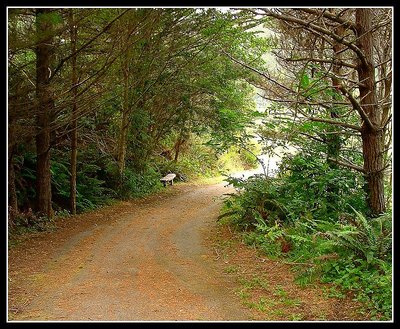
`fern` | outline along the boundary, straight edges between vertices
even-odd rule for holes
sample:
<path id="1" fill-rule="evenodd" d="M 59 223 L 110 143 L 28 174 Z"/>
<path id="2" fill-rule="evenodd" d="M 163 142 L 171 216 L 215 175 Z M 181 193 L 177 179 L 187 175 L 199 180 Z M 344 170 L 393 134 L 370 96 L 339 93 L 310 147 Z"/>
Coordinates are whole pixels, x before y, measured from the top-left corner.
<path id="1" fill-rule="evenodd" d="M 287 235 L 289 238 L 296 242 L 301 243 L 311 243 L 312 241 L 312 239 L 304 236 L 292 234 L 291 235 Z"/>
<path id="2" fill-rule="evenodd" d="M 225 217 L 229 217 L 235 215 L 236 215 L 240 212 L 238 210 L 234 210 L 232 211 L 228 211 L 223 213 L 217 217 L 217 221 L 218 221 Z"/>
<path id="3" fill-rule="evenodd" d="M 368 220 L 359 212 L 353 208 L 356 217 L 346 219 L 347 223 L 343 224 L 331 231 L 328 231 L 327 234 L 336 246 L 345 248 L 353 251 L 357 255 L 361 257 L 370 263 L 379 259 L 384 260 L 388 255 L 391 249 L 392 238 L 391 225 L 388 224 L 389 218 L 388 216 L 382 216 L 374 219 Z"/>

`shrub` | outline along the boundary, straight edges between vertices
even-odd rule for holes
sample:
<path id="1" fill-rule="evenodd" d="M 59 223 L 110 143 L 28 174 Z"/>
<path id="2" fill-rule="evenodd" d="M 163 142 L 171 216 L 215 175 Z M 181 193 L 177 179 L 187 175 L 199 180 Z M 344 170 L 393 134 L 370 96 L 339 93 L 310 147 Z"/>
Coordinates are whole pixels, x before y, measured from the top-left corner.
<path id="1" fill-rule="evenodd" d="M 285 203 L 288 211 L 288 219 L 294 222 L 300 217 L 310 215 L 316 219 L 337 221 L 339 213 L 343 211 L 351 211 L 352 207 L 360 211 L 366 209 L 366 206 L 363 189 L 364 180 L 360 174 L 341 168 L 331 168 L 325 161 L 304 153 L 300 153 L 292 157 L 287 157 L 282 161 L 281 168 L 281 176 L 282 182 L 280 191 L 281 201 Z"/>
<path id="2" fill-rule="evenodd" d="M 224 212 L 219 218 L 229 217 L 229 222 L 244 231 L 243 238 L 246 243 L 256 245 L 271 258 L 286 257 L 298 264 L 295 268 L 298 274 L 297 281 L 303 285 L 318 279 L 335 284 L 340 289 L 339 294 L 343 295 L 347 291 L 352 291 L 356 299 L 364 303 L 366 309 L 374 318 L 386 320 L 391 318 L 391 298 L 392 294 L 391 277 L 392 272 L 391 255 L 392 237 L 391 214 L 387 213 L 377 218 L 369 218 L 366 214 L 366 204 L 364 199 L 363 180 L 358 174 L 343 169 L 331 168 L 320 160 L 301 154 L 285 160 L 280 176 L 276 178 L 266 178 L 262 176 L 251 177 L 247 180 L 228 177 L 227 181 L 235 187 L 237 192 L 224 200 Z"/>
<path id="3" fill-rule="evenodd" d="M 153 168 L 148 165 L 145 169 L 140 172 L 136 172 L 129 168 L 124 171 L 122 179 L 122 183 L 119 189 L 118 188 L 119 197 L 124 198 L 141 197 L 149 194 L 158 190 L 163 187 L 160 181 L 160 173 Z"/>
<path id="4" fill-rule="evenodd" d="M 378 319 L 387 320 L 391 318 L 392 314 L 392 268 L 390 262 L 380 262 L 379 268 L 373 266 L 365 260 L 353 254 L 349 253 L 347 257 L 343 255 L 337 260 L 324 263 L 322 270 L 321 281 L 335 284 L 345 291 L 352 291 L 355 295 L 354 299 L 361 302 L 365 305 L 365 309 L 371 313 L 373 319 Z"/>
<path id="5" fill-rule="evenodd" d="M 349 250 L 355 255 L 370 263 L 377 262 L 380 260 L 387 260 L 391 258 L 392 230 L 391 214 L 385 214 L 377 218 L 367 219 L 359 212 L 354 210 L 356 216 L 351 216 L 347 214 L 343 217 L 342 222 L 337 225 L 337 228 L 327 233 L 339 248 L 344 248 Z"/>
<path id="6" fill-rule="evenodd" d="M 217 157 L 213 150 L 197 141 L 198 145 L 193 140 L 186 148 L 185 152 L 182 152 L 178 160 L 178 161 L 163 159 L 160 160 L 156 163 L 161 174 L 164 175 L 170 172 L 178 173 L 183 175 L 189 179 L 193 179 L 199 177 L 211 177 L 218 174 Z"/>
<path id="7" fill-rule="evenodd" d="M 13 225 L 9 227 L 9 234 L 11 239 L 19 235 L 24 232 L 31 232 L 44 231 L 50 229 L 54 227 L 54 219 L 50 219 L 45 216 L 39 216 L 33 212 L 31 208 L 26 211 L 17 213 L 15 217 Z"/>
<path id="8" fill-rule="evenodd" d="M 158 170 L 150 166 L 146 166 L 143 170 L 135 170 L 129 167 L 126 167 L 121 177 L 117 164 L 110 162 L 107 166 L 104 174 L 107 181 L 107 186 L 115 191 L 117 198 L 126 199 L 137 197 L 141 197 L 158 190 L 163 186 L 160 181 L 161 175 Z"/>
<path id="9" fill-rule="evenodd" d="M 278 200 L 278 184 L 274 184 L 275 179 L 262 176 L 253 176 L 246 180 L 240 178 L 230 177 L 226 179 L 228 183 L 232 184 L 239 192 L 224 201 L 227 211 L 221 217 L 234 215 L 233 218 L 234 223 L 244 229 L 252 229 L 260 220 L 267 221 L 271 226 L 277 220 L 283 221 L 285 217 L 286 209 L 284 205 Z"/>
<path id="10" fill-rule="evenodd" d="M 100 167 L 93 163 L 79 162 L 77 168 L 77 174 L 76 199 L 77 211 L 82 211 L 95 208 L 99 205 L 106 203 L 113 194 L 112 190 L 104 186 L 104 181 L 98 178 Z M 64 209 L 69 207 L 70 183 L 70 174 L 68 164 L 62 162 L 62 158 L 57 162 L 53 160 L 51 164 L 52 182 L 53 192 L 54 196 L 53 200 L 57 207 L 55 208 Z"/>
<path id="11" fill-rule="evenodd" d="M 18 206 L 22 209 L 28 209 L 34 206 L 33 201 L 36 197 L 36 190 L 35 186 L 36 178 L 36 163 L 35 154 L 25 150 L 24 156 L 20 155 L 14 157 L 16 171 L 15 172 L 16 191 L 18 202 Z"/>

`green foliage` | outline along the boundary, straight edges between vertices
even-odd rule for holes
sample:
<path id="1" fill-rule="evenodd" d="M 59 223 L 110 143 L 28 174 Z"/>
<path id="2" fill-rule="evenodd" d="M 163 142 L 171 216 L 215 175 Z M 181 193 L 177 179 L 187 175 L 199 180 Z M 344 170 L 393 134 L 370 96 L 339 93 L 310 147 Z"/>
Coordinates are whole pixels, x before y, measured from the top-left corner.
<path id="1" fill-rule="evenodd" d="M 285 206 L 278 201 L 278 187 L 272 183 L 275 180 L 271 178 L 265 179 L 264 177 L 254 176 L 246 180 L 240 178 L 230 177 L 226 179 L 228 183 L 232 184 L 240 193 L 233 195 L 224 201 L 227 208 L 227 213 L 234 214 L 234 223 L 244 229 L 251 228 L 261 221 L 267 221 L 271 224 L 278 220 L 284 220 L 286 211 Z"/>
<path id="2" fill-rule="evenodd" d="M 254 152 L 250 152 L 247 150 L 240 150 L 239 155 L 239 159 L 240 161 L 243 165 L 245 170 L 257 168 L 257 167 L 259 164 L 258 160 L 257 159 L 254 155 Z"/>
<path id="3" fill-rule="evenodd" d="M 28 211 L 21 212 L 17 214 L 12 227 L 9 227 L 9 233 L 12 239 L 17 236 L 24 232 L 30 232 L 45 231 L 54 228 L 54 220 L 48 218 L 44 216 L 38 216 L 30 209 L 26 210 Z"/>
<path id="4" fill-rule="evenodd" d="M 298 154 L 292 157 L 288 157 L 282 161 L 280 175 L 283 180 L 280 194 L 290 196 L 290 200 L 285 200 L 288 211 L 288 219 L 294 222 L 299 218 L 306 216 L 311 216 L 320 220 L 337 220 L 339 211 L 350 211 L 352 206 L 358 210 L 362 210 L 366 208 L 363 191 L 362 187 L 364 183 L 363 177 L 360 175 L 342 168 L 332 168 L 325 162 L 310 154 Z"/>
<path id="5" fill-rule="evenodd" d="M 107 203 L 109 199 L 115 195 L 113 191 L 105 186 L 105 182 L 102 178 L 102 160 L 97 150 L 89 149 L 82 149 L 78 156 L 77 175 L 77 208 L 78 212 L 95 208 L 100 205 Z M 34 154 L 27 152 L 22 156 L 16 156 L 16 167 L 21 169 L 16 170 L 16 175 L 18 204 L 23 213 L 35 208 L 34 203 L 36 195 L 35 191 L 36 175 L 36 160 Z M 60 150 L 54 150 L 54 156 L 51 162 L 51 172 L 52 196 L 53 206 L 56 213 L 69 208 L 70 182 L 69 154 L 65 153 Z M 28 223 L 32 223 L 31 219 Z"/>
<path id="6" fill-rule="evenodd" d="M 279 258 L 284 257 L 297 264 L 297 282 L 303 286 L 320 279 L 324 282 L 334 283 L 338 289 L 336 293 L 343 296 L 350 290 L 356 299 L 362 302 L 366 310 L 378 319 L 391 319 L 391 296 L 392 292 L 391 279 L 391 251 L 392 241 L 391 212 L 376 218 L 367 218 L 366 207 L 362 191 L 362 179 L 357 174 L 338 168 L 333 168 L 318 159 L 306 154 L 298 154 L 287 158 L 282 163 L 279 178 L 268 178 L 257 176 L 244 180 L 230 177 L 226 180 L 237 189 L 237 193 L 232 195 L 224 201 L 224 213 L 220 216 L 244 231 L 243 238 L 246 243 L 258 246 L 261 250 L 271 258 Z M 290 247 L 283 253 L 282 240 Z"/>
<path id="7" fill-rule="evenodd" d="M 259 153 L 259 152 L 254 145 L 249 145 L 250 151 L 241 148 L 236 146 L 230 148 L 226 151 L 218 156 L 218 162 L 217 164 L 220 172 L 227 173 L 236 172 L 238 171 L 254 169 L 258 167 L 259 163 L 255 155 Z"/>
<path id="8" fill-rule="evenodd" d="M 259 68 L 265 65 L 262 56 L 270 45 L 253 30 L 241 28 L 238 16 L 214 9 L 178 8 L 161 9 L 147 8 L 134 8 L 126 11 L 119 8 L 57 9 L 41 12 L 33 8 L 10 8 L 8 19 L 9 63 L 9 122 L 17 133 L 10 133 L 10 144 L 15 150 L 17 193 L 20 210 L 34 209 L 36 179 L 34 145 L 38 112 L 34 111 L 38 96 L 35 92 L 36 58 L 35 39 L 51 43 L 51 75 L 48 90 L 71 90 L 53 98 L 48 119 L 51 124 L 51 166 L 53 207 L 58 211 L 69 208 L 70 144 L 72 98 L 76 102 L 78 117 L 77 207 L 79 212 L 103 204 L 111 197 L 127 198 L 144 195 L 160 188 L 159 178 L 169 171 L 179 172 L 189 178 L 218 175 L 225 165 L 217 158 L 222 154 L 204 145 L 205 140 L 192 144 L 190 152 L 181 151 L 177 164 L 156 159 L 160 146 L 172 141 L 171 149 L 178 137 L 205 133 L 226 146 L 225 151 L 238 140 L 247 126 L 255 119 L 254 104 L 254 89 L 249 82 L 257 80 L 254 74 L 236 64 L 220 51 L 225 49 L 234 56 Z M 125 171 L 121 176 L 116 165 L 119 144 L 126 147 Z M 255 163 L 248 152 L 241 152 L 239 162 L 250 167 Z M 76 52 L 70 57 L 72 43 L 71 26 L 76 26 Z M 71 80 L 74 70 L 80 82 L 75 88 L 71 89 Z"/>
<path id="9" fill-rule="evenodd" d="M 58 24 L 63 22 L 63 19 L 60 13 L 55 12 L 51 12 L 49 13 L 42 13 L 38 14 L 36 19 L 38 23 L 45 23 Z"/>
<path id="10" fill-rule="evenodd" d="M 348 249 L 358 257 L 360 257 L 369 264 L 376 262 L 391 260 L 392 235 L 391 218 L 391 214 L 386 214 L 376 218 L 366 219 L 364 215 L 354 209 L 356 216 L 346 216 L 342 219 L 342 223 L 337 224 L 337 228 L 327 233 L 332 241 L 333 240 L 337 246 Z"/>
<path id="11" fill-rule="evenodd" d="M 152 167 L 149 166 L 140 172 L 137 172 L 130 168 L 126 168 L 123 174 L 121 179 L 121 183 L 117 190 L 118 196 L 119 198 L 126 199 L 130 198 L 141 197 L 157 191 L 162 188 L 162 184 L 160 181 L 161 176 L 159 172 Z"/>
<path id="12" fill-rule="evenodd" d="M 181 175 L 183 180 L 191 180 L 199 178 L 208 178 L 218 176 L 227 172 L 233 172 L 257 167 L 256 157 L 249 152 L 233 146 L 221 154 L 216 149 L 205 142 L 208 138 L 207 135 L 203 137 L 192 134 L 187 139 L 179 154 L 178 161 L 170 160 L 163 157 L 155 158 L 153 160 L 161 176 L 171 172 Z M 171 149 L 176 139 L 176 137 L 166 141 L 167 146 L 163 149 Z M 250 149 L 255 152 L 255 147 L 250 146 Z"/>
<path id="13" fill-rule="evenodd" d="M 199 138 L 195 138 L 189 142 L 185 150 L 181 154 L 177 162 L 172 160 L 160 160 L 158 165 L 161 175 L 164 175 L 170 172 L 182 174 L 188 179 L 192 179 L 200 177 L 211 177 L 218 174 L 217 155 L 211 148 L 203 144 Z"/>
<path id="14" fill-rule="evenodd" d="M 365 260 L 359 258 L 353 254 L 349 254 L 347 257 L 343 257 L 338 260 L 327 262 L 323 265 L 323 269 L 321 278 L 322 282 L 328 282 L 333 283 L 345 291 L 352 291 L 355 295 L 355 299 L 363 303 L 367 311 L 371 312 L 372 319 L 387 320 L 392 318 L 392 267 L 390 262 L 381 262 L 379 268 L 373 266 Z"/>
<path id="15" fill-rule="evenodd" d="M 277 259 L 282 256 L 281 246 L 277 241 L 267 235 L 263 235 L 258 232 L 251 231 L 243 233 L 243 241 L 249 245 L 256 246 L 262 250 L 270 259 Z"/>
<path id="16" fill-rule="evenodd" d="M 95 159 L 89 159 L 87 156 L 94 154 L 91 152 L 87 154 L 83 153 L 78 157 L 85 160 L 78 162 L 77 169 L 76 203 L 77 207 L 77 211 L 82 211 L 95 208 L 100 205 L 105 204 L 113 195 L 113 191 L 105 186 L 104 181 L 99 178 L 99 173 L 102 168 L 95 163 Z M 69 209 L 70 181 L 70 174 L 68 162 L 68 159 L 59 158 L 58 161 L 53 160 L 51 163 L 52 185 L 55 205 L 55 209 Z"/>
<path id="17" fill-rule="evenodd" d="M 237 189 L 238 193 L 227 201 L 228 211 L 236 214 L 235 223 L 245 228 L 256 225 L 260 218 L 266 221 L 271 226 L 277 221 L 284 223 L 295 223 L 303 219 L 314 219 L 332 221 L 337 221 L 339 211 L 349 210 L 353 207 L 360 210 L 366 205 L 361 191 L 362 178 L 351 172 L 338 168 L 332 169 L 325 163 L 308 155 L 298 154 L 292 158 L 288 157 L 282 162 L 280 176 L 276 178 L 266 178 L 262 176 L 255 176 L 245 180 L 238 178 L 230 177 L 226 180 Z"/>
<path id="18" fill-rule="evenodd" d="M 305 89 L 309 86 L 310 82 L 310 80 L 307 74 L 303 74 L 301 77 L 300 82 L 300 86 L 304 89 Z"/>
<path id="19" fill-rule="evenodd" d="M 178 161 L 169 160 L 164 158 L 157 160 L 157 165 L 160 173 L 164 175 L 170 172 L 182 174 L 189 180 L 201 177 L 210 177 L 217 176 L 225 172 L 239 171 L 245 169 L 254 168 L 256 165 L 255 157 L 247 151 L 238 149 L 237 147 L 232 147 L 221 153 L 205 141 L 207 137 L 203 137 L 191 135 L 181 152 Z"/>
<path id="20" fill-rule="evenodd" d="M 35 155 L 31 152 L 24 150 L 20 150 L 25 152 L 24 156 L 20 155 L 15 157 L 14 165 L 15 169 L 16 181 L 16 191 L 18 202 L 18 206 L 23 209 L 33 208 L 33 203 L 29 200 L 35 200 L 36 196 L 36 190 L 35 186 L 36 176 L 36 162 Z"/>

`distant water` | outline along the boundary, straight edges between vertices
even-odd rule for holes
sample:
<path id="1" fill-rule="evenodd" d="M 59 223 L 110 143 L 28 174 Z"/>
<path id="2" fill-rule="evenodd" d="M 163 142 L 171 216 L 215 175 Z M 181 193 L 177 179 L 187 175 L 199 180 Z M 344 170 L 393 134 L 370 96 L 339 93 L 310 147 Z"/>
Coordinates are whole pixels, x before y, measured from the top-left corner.
<path id="1" fill-rule="evenodd" d="M 280 163 L 281 159 L 279 156 L 270 157 L 267 155 L 262 155 L 258 158 L 264 163 L 265 173 L 268 177 L 275 177 L 278 170 L 279 161 Z M 246 179 L 251 176 L 258 174 L 264 174 L 264 170 L 261 164 L 259 164 L 259 165 L 256 169 L 243 171 L 232 173 L 229 175 L 238 178 L 242 178 Z"/>

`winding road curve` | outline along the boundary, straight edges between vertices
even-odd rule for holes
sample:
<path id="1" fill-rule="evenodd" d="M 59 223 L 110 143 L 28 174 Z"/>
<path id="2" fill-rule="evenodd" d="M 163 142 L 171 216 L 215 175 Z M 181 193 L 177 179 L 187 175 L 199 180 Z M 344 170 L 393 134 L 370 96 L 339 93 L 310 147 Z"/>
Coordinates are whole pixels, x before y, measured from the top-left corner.
<path id="1" fill-rule="evenodd" d="M 100 217 L 81 224 L 77 221 L 73 229 L 69 226 L 39 237 L 24 248 L 24 243 L 10 250 L 9 255 L 9 320 L 54 320 L 143 321 L 206 320 L 210 321 L 233 320 L 249 320 L 251 316 L 234 293 L 234 283 L 230 277 L 224 274 L 207 239 L 215 225 L 221 204 L 221 195 L 229 191 L 223 184 L 194 186 L 185 184 L 168 187 L 174 192 L 149 197 L 144 200 L 128 202 L 123 206 L 114 205 L 104 214 L 99 210 Z"/>

